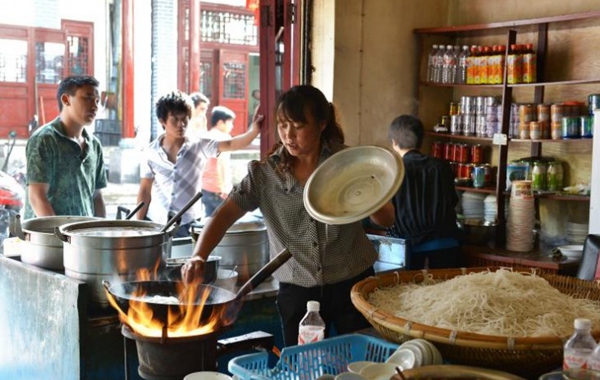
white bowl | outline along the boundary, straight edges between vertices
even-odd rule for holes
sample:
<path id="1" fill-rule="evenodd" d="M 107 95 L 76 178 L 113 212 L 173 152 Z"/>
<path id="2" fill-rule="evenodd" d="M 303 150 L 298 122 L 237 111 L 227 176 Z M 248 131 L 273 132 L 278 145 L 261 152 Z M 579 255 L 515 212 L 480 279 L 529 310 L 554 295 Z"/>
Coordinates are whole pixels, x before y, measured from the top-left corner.
<path id="1" fill-rule="evenodd" d="M 415 364 L 415 355 L 413 351 L 408 349 L 399 349 L 392 354 L 386 361 L 386 363 L 391 363 L 400 366 L 402 370 L 412 369 Z"/>
<path id="2" fill-rule="evenodd" d="M 369 365 L 377 364 L 376 362 L 368 361 L 355 361 L 357 362 L 353 362 L 349 363 L 347 368 L 349 372 L 358 373 L 365 367 Z"/>
<path id="3" fill-rule="evenodd" d="M 582 256 L 583 250 L 583 245 L 566 245 L 564 246 L 559 246 L 558 248 L 563 255 L 570 257 L 579 258 Z"/>
<path id="4" fill-rule="evenodd" d="M 232 377 L 229 376 L 218 372 L 208 371 L 199 371 L 201 372 L 197 372 L 191 373 L 185 376 L 183 380 L 232 380 Z"/>
<path id="5" fill-rule="evenodd" d="M 422 352 L 420 348 L 414 345 L 406 345 L 406 343 L 404 343 L 396 350 L 405 349 L 412 351 L 415 356 L 415 360 L 414 367 L 419 367 L 423 365 L 423 356 Z"/>
<path id="6" fill-rule="evenodd" d="M 342 372 L 336 376 L 334 380 L 367 380 L 367 378 L 357 373 L 351 372 Z"/>
<path id="7" fill-rule="evenodd" d="M 433 364 L 433 352 L 428 343 L 428 342 L 422 339 L 413 339 L 404 343 L 401 347 L 413 346 L 418 348 L 421 352 L 422 356 L 422 361 L 421 365 L 425 366 Z"/>
<path id="8" fill-rule="evenodd" d="M 397 364 L 391 363 L 377 363 L 372 365 L 367 366 L 362 369 L 359 374 L 365 378 L 371 380 L 388 380 L 396 374 L 396 370 Z"/>

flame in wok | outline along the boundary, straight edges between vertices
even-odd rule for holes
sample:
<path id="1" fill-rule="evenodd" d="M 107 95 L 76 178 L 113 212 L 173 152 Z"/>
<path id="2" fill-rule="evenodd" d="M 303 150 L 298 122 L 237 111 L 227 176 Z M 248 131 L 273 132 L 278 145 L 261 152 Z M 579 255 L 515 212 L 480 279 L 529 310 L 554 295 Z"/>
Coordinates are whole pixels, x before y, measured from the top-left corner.
<path id="1" fill-rule="evenodd" d="M 215 331 L 226 321 L 225 314 L 227 307 L 208 305 L 210 312 L 209 317 L 201 318 L 211 291 L 211 286 L 185 286 L 181 283 L 177 283 L 176 290 L 178 297 L 147 294 L 145 290 L 139 287 L 133 292 L 129 301 L 127 313 L 123 311 L 111 293 L 106 291 L 109 302 L 118 312 L 121 322 L 125 323 L 137 334 L 148 337 L 186 337 L 202 335 Z M 155 316 L 155 308 L 152 307 L 160 303 L 162 307 L 168 309 L 166 321 L 162 318 Z M 137 275 L 138 281 L 149 281 L 153 277 L 149 270 L 140 270 Z"/>

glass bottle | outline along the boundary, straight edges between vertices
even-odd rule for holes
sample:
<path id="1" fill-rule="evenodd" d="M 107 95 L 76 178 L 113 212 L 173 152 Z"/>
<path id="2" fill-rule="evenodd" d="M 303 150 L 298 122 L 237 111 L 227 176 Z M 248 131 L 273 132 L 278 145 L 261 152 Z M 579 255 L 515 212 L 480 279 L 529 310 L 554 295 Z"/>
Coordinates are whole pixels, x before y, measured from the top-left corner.
<path id="1" fill-rule="evenodd" d="M 561 191 L 563 187 L 563 171 L 562 162 L 558 161 L 551 161 L 548 165 L 547 178 L 548 190 L 553 191 Z"/>
<path id="2" fill-rule="evenodd" d="M 596 343 L 591 333 L 591 322 L 589 319 L 577 318 L 574 322 L 575 333 L 565 342 L 564 349 L 563 371 L 572 368 L 587 368 L 587 361 L 593 351 L 596 347 Z"/>

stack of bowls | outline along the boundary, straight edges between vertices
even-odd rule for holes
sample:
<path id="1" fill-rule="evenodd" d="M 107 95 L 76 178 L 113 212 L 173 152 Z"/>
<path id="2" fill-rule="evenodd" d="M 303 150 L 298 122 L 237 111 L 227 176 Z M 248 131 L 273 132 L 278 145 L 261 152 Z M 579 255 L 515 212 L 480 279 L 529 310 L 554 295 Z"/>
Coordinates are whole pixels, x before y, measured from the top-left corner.
<path id="1" fill-rule="evenodd" d="M 588 234 L 589 228 L 589 224 L 582 223 L 584 224 L 569 222 L 567 222 L 566 237 L 569 243 L 576 245 L 584 244 L 586 238 Z"/>

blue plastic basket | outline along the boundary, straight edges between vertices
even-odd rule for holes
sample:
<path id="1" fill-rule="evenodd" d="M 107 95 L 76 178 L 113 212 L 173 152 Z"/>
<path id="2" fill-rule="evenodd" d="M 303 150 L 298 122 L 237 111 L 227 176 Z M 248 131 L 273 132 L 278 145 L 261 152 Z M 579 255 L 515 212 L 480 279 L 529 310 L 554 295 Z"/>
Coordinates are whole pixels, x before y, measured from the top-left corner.
<path id="1" fill-rule="evenodd" d="M 383 362 L 398 348 L 398 344 L 388 342 L 371 336 L 358 334 L 350 334 L 327 339 L 319 342 L 303 345 L 287 347 L 281 353 L 280 359 L 272 369 L 268 367 L 269 352 L 244 355 L 230 360 L 228 364 L 228 370 L 242 380 L 255 379 L 259 380 L 274 379 L 315 379 L 325 374 L 336 375 L 347 370 L 347 365 L 352 362 L 361 361 Z"/>

